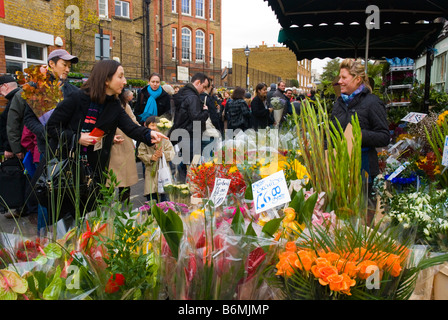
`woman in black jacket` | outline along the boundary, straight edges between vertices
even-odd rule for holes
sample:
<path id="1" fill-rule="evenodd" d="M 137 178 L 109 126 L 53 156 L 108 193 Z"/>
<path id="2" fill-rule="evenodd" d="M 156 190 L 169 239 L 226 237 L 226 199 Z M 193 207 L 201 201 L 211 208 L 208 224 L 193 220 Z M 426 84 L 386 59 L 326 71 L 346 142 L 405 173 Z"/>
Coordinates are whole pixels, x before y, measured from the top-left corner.
<path id="1" fill-rule="evenodd" d="M 150 116 L 161 116 L 167 113 L 170 117 L 171 109 L 171 98 L 169 94 L 162 88 L 161 83 L 161 76 L 157 73 L 152 73 L 149 78 L 149 85 L 145 86 L 139 93 L 136 102 L 134 112 L 138 122 L 143 125 L 146 119 Z"/>
<path id="2" fill-rule="evenodd" d="M 234 130 L 238 129 L 245 130 L 251 128 L 250 124 L 251 112 L 244 98 L 245 90 L 240 87 L 236 87 L 233 92 L 231 101 L 227 102 L 225 109 L 225 120 L 227 120 L 227 129 L 232 129 Z"/>
<path id="3" fill-rule="evenodd" d="M 94 182 L 104 183 L 103 173 L 108 167 L 112 143 L 120 143 L 124 140 L 115 134 L 116 129 L 120 128 L 125 134 L 135 140 L 151 145 L 158 142 L 167 137 L 160 133 L 134 123 L 126 113 L 117 97 L 122 91 L 126 83 L 123 67 L 117 62 L 113 60 L 103 60 L 96 63 L 89 78 L 79 92 L 62 101 L 55 109 L 46 125 L 53 147 L 57 145 L 62 136 L 68 141 L 72 141 L 72 137 L 80 146 L 80 158 L 86 159 L 93 173 Z M 94 130 L 100 130 L 104 133 L 97 136 L 89 134 Z M 86 205 L 89 209 L 93 208 Z"/>
<path id="4" fill-rule="evenodd" d="M 385 105 L 376 95 L 372 94 L 368 77 L 365 72 L 364 65 L 359 61 L 355 61 L 351 59 L 345 59 L 340 65 L 340 78 L 338 83 L 341 90 L 341 95 L 338 99 L 333 107 L 331 118 L 334 123 L 337 119 L 344 130 L 351 121 L 353 115 L 357 114 L 361 128 L 362 138 L 362 169 L 366 171 L 369 175 L 369 184 L 379 173 L 379 167 L 376 147 L 384 147 L 388 145 L 390 141 L 390 136 Z"/>
<path id="5" fill-rule="evenodd" d="M 255 89 L 255 96 L 251 103 L 251 107 L 253 119 L 253 128 L 256 130 L 260 129 L 264 129 L 270 125 L 273 124 L 273 120 L 271 116 L 273 108 L 269 106 L 267 99 L 267 85 L 264 83 L 258 83 Z"/>

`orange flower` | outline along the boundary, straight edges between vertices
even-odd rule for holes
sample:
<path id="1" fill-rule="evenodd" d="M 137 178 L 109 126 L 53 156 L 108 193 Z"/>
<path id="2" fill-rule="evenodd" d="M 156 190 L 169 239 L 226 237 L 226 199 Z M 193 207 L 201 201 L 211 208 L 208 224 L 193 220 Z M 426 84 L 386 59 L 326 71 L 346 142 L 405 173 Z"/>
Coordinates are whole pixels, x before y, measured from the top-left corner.
<path id="1" fill-rule="evenodd" d="M 332 263 L 336 261 L 340 258 L 340 255 L 334 252 L 328 251 L 330 252 L 326 252 L 322 250 L 318 253 L 320 257 L 325 258 L 330 262 Z"/>
<path id="2" fill-rule="evenodd" d="M 388 257 L 385 264 L 385 269 L 390 272 L 390 274 L 394 277 L 398 277 L 400 274 L 402 270 L 402 268 L 400 262 L 400 256 L 393 254 L 392 254 L 388 256 Z"/>
<path id="3" fill-rule="evenodd" d="M 356 262 L 348 260 L 341 259 L 337 261 L 336 266 L 339 272 L 341 273 L 345 272 L 346 273 L 351 277 L 355 277 L 358 273 L 360 269 L 360 268 L 356 263 Z"/>
<path id="4" fill-rule="evenodd" d="M 312 252 L 305 250 L 301 250 L 297 253 L 299 258 L 295 261 L 295 265 L 298 269 L 307 271 L 307 272 L 311 270 L 312 263 L 314 262 L 315 258 L 315 257 L 312 253 Z"/>
<path id="5" fill-rule="evenodd" d="M 295 265 L 295 261 L 299 259 L 296 253 L 291 251 L 286 251 L 279 254 L 279 261 L 276 266 L 277 270 L 276 276 L 277 275 L 289 276 L 292 275 L 295 271 L 295 270 L 293 266 Z"/>
<path id="6" fill-rule="evenodd" d="M 331 275 L 338 274 L 338 271 L 336 267 L 329 265 L 320 266 L 318 265 L 314 265 L 310 268 L 316 278 L 319 278 L 319 283 L 324 286 L 328 284 L 329 283 L 328 278 Z"/>
<path id="7" fill-rule="evenodd" d="M 285 215 L 284 219 L 288 221 L 289 222 L 295 220 L 296 213 L 294 209 L 295 208 L 288 207 L 284 209 L 284 213 Z"/>
<path id="8" fill-rule="evenodd" d="M 297 251 L 297 247 L 294 241 L 290 241 L 286 243 L 285 247 L 286 251 L 296 252 Z"/>
<path id="9" fill-rule="evenodd" d="M 378 264 L 377 266 L 376 262 L 369 260 L 365 260 L 358 264 L 359 270 L 358 274 L 359 278 L 360 278 L 365 280 L 375 272 L 375 269 L 371 268 L 368 267 L 372 266 L 376 266 L 378 269 Z"/>
<path id="10" fill-rule="evenodd" d="M 334 274 L 330 275 L 327 277 L 329 284 L 330 290 L 340 292 L 349 295 L 351 295 L 350 291 L 350 287 L 354 286 L 356 283 L 356 281 L 350 278 L 347 274 L 344 273 L 339 275 L 338 274 Z"/>

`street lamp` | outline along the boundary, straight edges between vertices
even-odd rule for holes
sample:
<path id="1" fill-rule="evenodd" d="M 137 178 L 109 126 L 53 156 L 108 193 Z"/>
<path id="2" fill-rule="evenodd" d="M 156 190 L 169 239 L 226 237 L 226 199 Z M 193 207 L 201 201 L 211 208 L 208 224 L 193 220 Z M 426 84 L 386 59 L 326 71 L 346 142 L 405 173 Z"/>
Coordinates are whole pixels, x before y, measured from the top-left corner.
<path id="1" fill-rule="evenodd" d="M 249 89 L 249 58 L 250 50 L 247 44 L 246 47 L 244 51 L 244 53 L 246 56 L 246 87 L 248 91 Z"/>

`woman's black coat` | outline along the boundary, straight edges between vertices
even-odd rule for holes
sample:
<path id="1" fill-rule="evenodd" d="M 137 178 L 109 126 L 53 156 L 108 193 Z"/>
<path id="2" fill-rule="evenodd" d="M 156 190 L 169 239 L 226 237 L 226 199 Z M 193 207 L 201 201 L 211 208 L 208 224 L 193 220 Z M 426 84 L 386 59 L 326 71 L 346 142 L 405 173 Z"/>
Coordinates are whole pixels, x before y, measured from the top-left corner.
<path id="1" fill-rule="evenodd" d="M 379 168 L 377 152 L 376 148 L 380 147 L 384 147 L 388 145 L 390 141 L 390 135 L 385 105 L 377 96 L 371 93 L 369 89 L 364 88 L 347 106 L 340 96 L 333 107 L 331 119 L 336 125 L 336 118 L 344 130 L 350 122 L 353 115 L 357 114 L 361 128 L 362 138 L 362 148 L 369 148 L 368 154 L 370 170 L 370 176 L 374 177 L 379 174 Z"/>
<path id="2" fill-rule="evenodd" d="M 92 146 L 87 147 L 87 155 L 90 166 L 94 169 L 97 177 L 102 178 L 102 171 L 108 168 L 110 153 L 116 129 L 119 128 L 128 136 L 135 140 L 151 145 L 151 130 L 145 127 L 135 124 L 123 109 L 119 100 L 113 96 L 107 96 L 103 110 L 98 117 L 95 127 L 104 131 L 103 145 L 101 149 L 94 151 Z M 46 125 L 47 131 L 50 137 L 52 148 L 56 147 L 63 132 L 66 138 L 71 141 L 70 137 L 75 136 L 76 143 L 79 139 L 84 120 L 91 102 L 90 97 L 82 90 L 77 93 L 64 100 L 57 106 Z"/>
<path id="3" fill-rule="evenodd" d="M 150 96 L 148 89 L 149 86 L 145 86 L 139 93 L 135 104 L 134 113 L 139 123 L 142 124 L 145 122 L 139 116 L 144 112 L 147 102 L 147 101 Z M 162 88 L 162 92 L 160 96 L 156 99 L 157 107 L 157 116 L 161 116 L 166 113 L 171 114 L 171 98 L 169 94 Z"/>
<path id="4" fill-rule="evenodd" d="M 257 96 L 255 96 L 252 101 L 251 104 L 251 108 L 253 119 L 254 129 L 264 129 L 268 126 L 273 123 L 271 120 L 271 115 L 268 109 L 264 104 L 262 100 Z"/>

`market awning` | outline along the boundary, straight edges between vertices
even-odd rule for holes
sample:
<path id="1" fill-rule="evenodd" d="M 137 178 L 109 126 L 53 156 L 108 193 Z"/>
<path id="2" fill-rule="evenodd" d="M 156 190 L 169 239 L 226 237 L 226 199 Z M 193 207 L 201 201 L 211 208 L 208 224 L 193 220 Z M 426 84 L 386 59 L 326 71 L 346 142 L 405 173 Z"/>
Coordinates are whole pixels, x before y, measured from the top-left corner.
<path id="1" fill-rule="evenodd" d="M 396 25 L 390 24 L 381 25 L 380 29 L 374 29 L 370 30 L 370 40 L 367 39 L 367 34 L 365 25 L 338 25 L 299 27 L 287 28 L 280 30 L 278 41 L 286 45 L 289 49 L 293 51 L 299 61 L 303 59 L 347 57 L 364 57 L 367 48 L 369 59 L 384 59 L 385 56 L 390 58 L 398 56 L 402 58 L 407 57 L 415 59 L 424 52 L 427 45 L 432 45 L 437 39 L 443 27 L 442 23 L 429 23 L 427 24 L 400 24 Z"/>
<path id="2" fill-rule="evenodd" d="M 423 20 L 431 22 L 440 17 L 448 18 L 448 1 L 444 0 L 379 0 L 375 1 L 365 0 L 264 0 L 269 4 L 275 13 L 280 24 L 285 29 L 295 25 L 300 27 L 309 24 L 317 26 L 323 23 L 330 25 L 341 22 L 347 24 L 354 22 L 364 25 L 367 16 L 366 11 L 367 7 L 371 5 L 379 7 L 382 23 L 395 23 L 406 22 L 413 24 L 419 21 Z"/>

